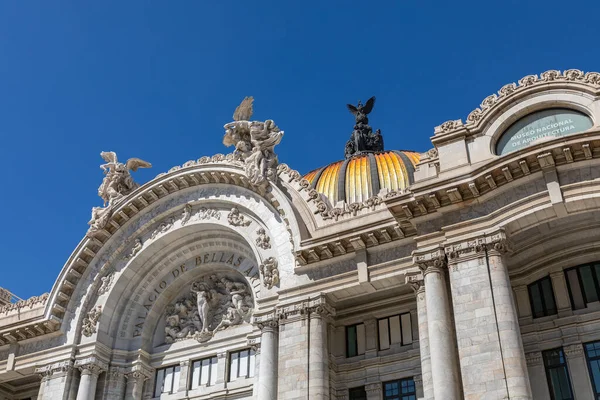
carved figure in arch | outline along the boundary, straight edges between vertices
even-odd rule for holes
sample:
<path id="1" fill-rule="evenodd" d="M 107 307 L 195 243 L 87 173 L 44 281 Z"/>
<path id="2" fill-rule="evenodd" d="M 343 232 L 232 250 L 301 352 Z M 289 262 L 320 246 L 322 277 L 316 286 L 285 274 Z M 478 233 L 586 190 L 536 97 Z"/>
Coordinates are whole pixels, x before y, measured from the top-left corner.
<path id="1" fill-rule="evenodd" d="M 191 292 L 196 294 L 197 302 L 197 309 L 200 321 L 202 326 L 201 333 L 207 332 L 209 324 L 209 315 L 211 296 L 210 290 L 202 285 L 198 285 L 196 290 L 193 285 L 191 291 Z"/>
<path id="2" fill-rule="evenodd" d="M 227 327 L 240 324 L 242 322 L 242 318 L 238 310 L 234 307 L 229 307 L 226 314 L 221 321 L 214 330 L 213 332 L 216 332 Z"/>
<path id="3" fill-rule="evenodd" d="M 246 220 L 237 207 L 233 207 L 228 215 L 228 221 L 230 225 L 235 226 L 246 226 L 250 225 L 251 221 L 252 220 Z"/>
<path id="4" fill-rule="evenodd" d="M 224 287 L 231 297 L 231 302 L 233 306 L 238 312 L 240 317 L 244 317 L 247 311 L 247 306 L 244 311 L 244 300 L 248 294 L 247 289 L 245 284 L 237 282 L 234 282 L 224 277 L 221 278 L 221 282 Z"/>
<path id="5" fill-rule="evenodd" d="M 265 229 L 260 227 L 257 231 L 258 238 L 257 236 L 256 241 L 257 246 L 265 250 L 271 248 L 270 239 L 270 238 L 266 233 Z"/>
<path id="6" fill-rule="evenodd" d="M 167 324 L 165 327 L 165 343 L 173 343 L 177 339 L 181 339 L 186 337 L 194 330 L 193 323 L 192 325 L 185 319 L 180 318 L 179 315 L 171 315 L 167 317 Z"/>

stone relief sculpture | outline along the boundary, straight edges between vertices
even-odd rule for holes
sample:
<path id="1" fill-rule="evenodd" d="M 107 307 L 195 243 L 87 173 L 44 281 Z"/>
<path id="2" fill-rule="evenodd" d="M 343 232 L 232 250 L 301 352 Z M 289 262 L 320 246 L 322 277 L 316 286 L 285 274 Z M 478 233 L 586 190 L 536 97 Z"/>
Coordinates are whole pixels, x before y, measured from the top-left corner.
<path id="1" fill-rule="evenodd" d="M 151 164 L 138 158 L 129 158 L 126 163 L 119 163 L 115 152 L 101 152 L 101 157 L 107 162 L 99 167 L 104 171 L 104 178 L 98 190 L 98 194 L 104 201 L 103 207 L 94 207 L 92 210 L 92 219 L 87 223 L 91 226 L 88 231 L 88 236 L 92 235 L 99 230 L 103 229 L 111 216 L 113 207 L 118 201 L 139 187 L 139 184 L 133 181 L 130 171 L 137 171 L 138 168 L 151 168 Z"/>
<path id="2" fill-rule="evenodd" d="M 89 337 L 93 334 L 97 332 L 96 326 L 101 315 L 102 310 L 102 306 L 99 305 L 94 308 L 88 312 L 87 317 L 83 319 L 82 332 L 83 336 Z"/>
<path id="3" fill-rule="evenodd" d="M 278 284 L 279 282 L 279 275 L 278 264 L 277 260 L 273 257 L 269 257 L 259 266 L 259 270 L 263 277 L 263 284 L 269 289 Z"/>
<path id="4" fill-rule="evenodd" d="M 259 228 L 257 231 L 258 237 L 256 238 L 256 242 L 257 246 L 265 250 L 271 248 L 270 239 L 270 238 L 266 233 L 266 232 L 264 228 Z"/>
<path id="5" fill-rule="evenodd" d="M 129 254 L 127 254 L 125 258 L 128 259 L 135 257 L 143 247 L 143 243 L 141 239 L 136 237 L 135 242 Z"/>
<path id="6" fill-rule="evenodd" d="M 175 221 L 174 218 L 169 218 L 164 222 L 159 225 L 152 233 L 151 235 L 151 239 L 155 239 L 158 235 L 158 234 L 167 232 L 169 230 L 173 227 Z"/>
<path id="7" fill-rule="evenodd" d="M 181 222 L 181 226 L 184 226 L 190 219 L 192 215 L 192 205 L 189 203 L 184 206 L 184 210 L 182 216 Z"/>
<path id="8" fill-rule="evenodd" d="M 236 109 L 233 116 L 234 122 L 229 123 L 224 126 L 226 131 L 223 142 L 226 146 L 235 146 L 234 155 L 237 159 L 244 162 L 246 175 L 252 184 L 259 186 L 267 186 L 269 181 L 277 182 L 277 175 L 278 160 L 273 148 L 280 143 L 284 132 L 279 129 L 271 119 L 264 122 L 250 121 L 253 111 L 253 97 L 246 97 Z"/>
<path id="9" fill-rule="evenodd" d="M 242 215 L 237 207 L 233 207 L 227 217 L 229 224 L 233 226 L 246 226 L 250 225 L 252 221 L 248 219 L 247 221 L 244 216 L 245 215 Z"/>
<path id="10" fill-rule="evenodd" d="M 200 342 L 205 342 L 211 339 L 217 331 L 249 321 L 254 305 L 250 289 L 245 282 L 234 281 L 223 275 L 211 275 L 192 283 L 188 293 L 166 309 L 165 343 L 172 343 L 178 340 L 189 339 L 194 339 Z"/>
<path id="11" fill-rule="evenodd" d="M 98 295 L 102 295 L 108 293 L 108 292 L 112 286 L 115 274 L 115 272 L 113 272 L 101 278 L 101 282 L 102 282 L 100 287 L 98 290 Z"/>
<path id="12" fill-rule="evenodd" d="M 204 220 L 213 219 L 220 220 L 220 214 L 218 210 L 210 208 L 202 207 L 197 211 L 196 218 L 198 220 Z"/>

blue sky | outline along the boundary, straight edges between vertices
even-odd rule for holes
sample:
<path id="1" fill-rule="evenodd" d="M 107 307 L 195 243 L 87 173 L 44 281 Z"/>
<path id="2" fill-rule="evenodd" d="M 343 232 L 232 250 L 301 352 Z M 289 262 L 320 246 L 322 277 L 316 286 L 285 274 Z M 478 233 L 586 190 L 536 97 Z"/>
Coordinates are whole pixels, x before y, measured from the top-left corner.
<path id="1" fill-rule="evenodd" d="M 3 227 L 0 233 L 1 266 L 0 285 L 25 298 L 50 290 L 61 268 L 86 231 L 91 208 L 102 204 L 96 190 L 102 179 L 100 151 L 116 151 L 122 160 L 137 156 L 153 163 L 153 169 L 135 172 L 135 179 L 142 183 L 178 164 L 201 156 L 229 152 L 221 143 L 224 124 L 230 121 L 232 112 L 245 95 L 255 96 L 255 119 L 273 118 L 286 135 L 277 149 L 280 160 L 303 173 L 343 157 L 344 146 L 354 123 L 344 104 L 377 95 L 377 102 L 369 122 L 383 132 L 387 149 L 429 150 L 433 127 L 449 119 L 465 118 L 488 95 L 523 76 L 553 69 L 600 70 L 597 18 L 600 12 L 600 1 L 578 1 L 576 8 L 559 1 L 444 2 L 307 0 L 300 2 L 280 1 L 93 1 L 0 1 L 0 124 L 2 185 L 0 199 Z"/>

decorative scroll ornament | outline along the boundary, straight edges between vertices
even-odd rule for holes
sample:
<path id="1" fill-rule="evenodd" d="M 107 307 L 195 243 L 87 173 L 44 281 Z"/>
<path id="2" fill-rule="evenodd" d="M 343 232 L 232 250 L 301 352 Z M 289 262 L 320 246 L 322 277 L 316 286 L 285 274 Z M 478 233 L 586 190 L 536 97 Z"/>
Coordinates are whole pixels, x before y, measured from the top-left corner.
<path id="1" fill-rule="evenodd" d="M 279 275 L 278 264 L 277 260 L 273 257 L 269 257 L 259 266 L 259 270 L 263 277 L 263 282 L 266 287 L 270 289 L 275 285 L 279 284 Z"/>
<path id="2" fill-rule="evenodd" d="M 0 314 L 22 309 L 26 307 L 32 308 L 37 305 L 45 304 L 49 297 L 49 293 L 45 293 L 39 296 L 33 296 L 25 300 L 20 300 L 14 303 L 9 303 L 5 305 L 0 307 Z"/>
<path id="3" fill-rule="evenodd" d="M 155 239 L 160 233 L 165 233 L 170 230 L 173 226 L 175 221 L 174 218 L 169 218 L 168 220 L 162 223 L 153 231 L 151 235 L 151 239 Z"/>
<path id="4" fill-rule="evenodd" d="M 195 282 L 191 286 L 189 293 L 180 298 L 172 305 L 167 308 L 166 316 L 165 343 L 172 343 L 179 340 L 194 339 L 200 342 L 205 342 L 211 339 L 217 331 L 249 321 L 252 314 L 254 305 L 250 289 L 245 282 L 234 281 L 223 275 L 215 274 Z"/>
<path id="5" fill-rule="evenodd" d="M 264 228 L 259 228 L 257 231 L 258 237 L 256 238 L 256 242 L 257 246 L 265 250 L 271 248 L 270 239 L 270 238 L 266 233 L 266 232 Z"/>
<path id="6" fill-rule="evenodd" d="M 105 176 L 98 190 L 98 194 L 104 201 L 103 207 L 94 207 L 92 210 L 92 218 L 88 223 L 90 227 L 86 235 L 91 236 L 98 231 L 103 229 L 112 215 L 113 208 L 116 203 L 139 187 L 140 185 L 133 180 L 130 171 L 137 171 L 138 168 L 151 168 L 151 164 L 138 158 L 129 158 L 126 163 L 119 163 L 115 152 L 101 152 L 101 157 L 107 162 L 99 167 L 103 170 Z"/>
<path id="7" fill-rule="evenodd" d="M 101 280 L 102 284 L 98 290 L 98 295 L 103 295 L 109 292 L 109 291 L 112 286 L 114 280 L 115 272 L 113 272 L 101 278 Z"/>
<path id="8" fill-rule="evenodd" d="M 237 207 L 234 207 L 230 212 L 227 217 L 229 224 L 233 226 L 246 226 L 250 225 L 252 221 L 248 219 L 247 221 L 244 216 L 245 215 L 242 215 Z"/>
<path id="9" fill-rule="evenodd" d="M 221 215 L 220 214 L 218 210 L 204 207 L 201 207 L 198 211 L 196 215 L 196 219 L 200 220 L 204 220 L 213 219 L 220 220 Z"/>
<path id="10" fill-rule="evenodd" d="M 82 334 L 87 337 L 91 336 L 97 332 L 96 327 L 102 312 L 102 306 L 98 305 L 87 313 L 87 317 L 83 319 Z"/>
<path id="11" fill-rule="evenodd" d="M 279 129 L 271 119 L 264 122 L 250 121 L 253 111 L 252 105 L 253 97 L 246 97 L 234 113 L 234 122 L 229 123 L 224 126 L 226 132 L 222 142 L 227 146 L 235 145 L 234 158 L 244 162 L 246 175 L 251 183 L 258 186 L 268 186 L 268 181 L 277 182 L 277 173 L 278 159 L 273 149 L 282 139 L 284 132 Z"/>

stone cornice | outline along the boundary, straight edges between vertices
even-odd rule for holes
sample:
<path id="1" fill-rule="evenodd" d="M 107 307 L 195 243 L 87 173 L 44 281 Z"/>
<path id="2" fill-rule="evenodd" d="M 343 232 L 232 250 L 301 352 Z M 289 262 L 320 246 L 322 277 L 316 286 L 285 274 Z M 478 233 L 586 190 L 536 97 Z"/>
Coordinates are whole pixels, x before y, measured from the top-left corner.
<path id="1" fill-rule="evenodd" d="M 493 94 L 485 98 L 479 107 L 474 110 L 469 114 L 464 124 L 461 119 L 448 121 L 438 126 L 434 130 L 434 135 L 443 137 L 460 135 L 464 132 L 473 131 L 485 125 L 488 115 L 493 114 L 495 110 L 501 108 L 508 103 L 514 100 L 515 97 L 525 92 L 530 92 L 538 90 L 547 90 L 555 88 L 562 88 L 569 85 L 576 86 L 580 89 L 586 89 L 590 92 L 597 95 L 600 94 L 600 73 L 594 72 L 583 73 L 585 72 L 575 69 L 570 69 L 563 72 L 556 70 L 550 70 L 542 73 L 539 77 L 536 75 L 528 75 L 519 80 L 518 83 L 510 83 L 502 87 L 497 94 Z"/>
<path id="2" fill-rule="evenodd" d="M 448 263 L 451 264 L 470 258 L 477 258 L 483 256 L 487 250 L 488 254 L 496 255 L 500 255 L 508 252 L 509 246 L 504 229 L 498 229 L 489 233 L 479 233 L 470 237 L 457 240 L 450 240 L 445 243 L 445 252 L 448 258 Z"/>
<path id="3" fill-rule="evenodd" d="M 265 329 L 273 329 L 282 324 L 312 317 L 317 317 L 330 319 L 336 315 L 336 311 L 332 306 L 328 304 L 324 294 L 317 297 L 305 299 L 297 302 L 280 306 L 273 309 L 270 313 L 256 316 L 253 317 L 253 323 L 262 330 Z"/>
<path id="4" fill-rule="evenodd" d="M 66 360 L 64 361 L 58 362 L 41 367 L 35 368 L 34 372 L 40 376 L 43 381 L 49 379 L 56 374 L 63 374 L 69 372 L 73 367 L 73 360 Z"/>

